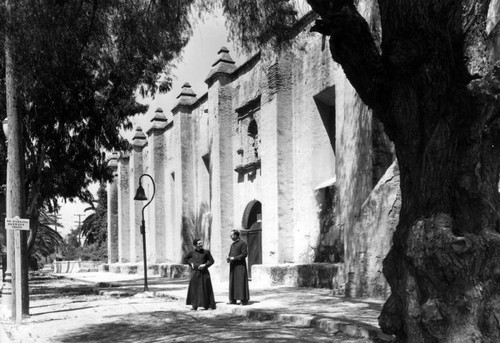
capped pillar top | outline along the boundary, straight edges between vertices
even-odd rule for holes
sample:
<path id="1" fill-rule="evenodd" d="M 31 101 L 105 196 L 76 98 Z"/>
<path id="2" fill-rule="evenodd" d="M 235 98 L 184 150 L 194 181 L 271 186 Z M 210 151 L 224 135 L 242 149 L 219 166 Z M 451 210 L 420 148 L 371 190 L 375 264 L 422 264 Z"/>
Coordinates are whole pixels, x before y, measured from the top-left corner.
<path id="1" fill-rule="evenodd" d="M 174 108 L 173 107 L 172 111 L 174 114 L 179 111 L 179 107 L 186 106 L 190 106 L 195 103 L 197 99 L 195 93 L 192 89 L 190 84 L 188 83 L 184 83 L 183 87 L 182 85 L 181 93 L 177 96 L 178 102 Z"/>
<path id="2" fill-rule="evenodd" d="M 149 135 L 151 131 L 156 130 L 161 130 L 165 129 L 168 124 L 168 120 L 162 109 L 163 108 L 158 107 L 155 112 L 151 120 L 152 124 L 151 128 L 148 130 L 147 134 Z"/>
<path id="3" fill-rule="evenodd" d="M 167 121 L 167 119 L 164 113 L 162 108 L 160 107 L 158 107 L 155 112 L 153 117 L 151 120 L 151 122 L 160 121 Z"/>
<path id="4" fill-rule="evenodd" d="M 212 84 L 217 75 L 224 74 L 230 74 L 236 70 L 235 61 L 230 57 L 229 50 L 225 47 L 221 47 L 218 53 L 218 59 L 214 63 L 205 81 L 208 85 Z"/>
<path id="5" fill-rule="evenodd" d="M 118 165 L 118 159 L 119 155 L 117 152 L 113 151 L 110 155 L 108 159 L 108 167 L 110 167 L 114 169 L 116 169 Z"/>
<path id="6" fill-rule="evenodd" d="M 121 153 L 120 151 L 119 158 L 117 159 L 124 161 L 122 160 L 127 160 L 130 156 L 130 155 L 128 151 L 122 151 Z"/>
<path id="7" fill-rule="evenodd" d="M 222 63 L 235 64 L 234 60 L 231 57 L 229 53 L 229 49 L 228 49 L 224 46 L 220 48 L 218 52 L 218 59 L 212 64 L 212 68 L 220 63 Z"/>
<path id="8" fill-rule="evenodd" d="M 137 126 L 136 129 L 135 133 L 132 140 L 133 140 L 133 146 L 136 147 L 142 148 L 143 147 L 147 144 L 147 138 L 145 134 L 140 126 Z"/>

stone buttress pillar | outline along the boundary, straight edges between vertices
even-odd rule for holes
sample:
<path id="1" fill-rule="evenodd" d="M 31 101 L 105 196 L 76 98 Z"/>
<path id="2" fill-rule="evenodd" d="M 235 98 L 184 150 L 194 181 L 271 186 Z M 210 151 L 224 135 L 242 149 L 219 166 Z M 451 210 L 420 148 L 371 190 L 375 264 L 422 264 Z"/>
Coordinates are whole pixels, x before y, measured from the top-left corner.
<path id="1" fill-rule="evenodd" d="M 177 96 L 178 102 L 172 110 L 174 117 L 174 131 L 177 136 L 179 144 L 177 154 L 179 171 L 176 183 L 176 202 L 179 206 L 177 215 L 180 215 L 181 224 L 179 232 L 174 232 L 174 240 L 178 242 L 178 248 L 173 247 L 178 251 L 176 258 L 180 258 L 183 253 L 177 249 L 182 248 L 186 251 L 192 248 L 192 242 L 189 242 L 190 233 L 188 231 L 193 229 L 189 224 L 189 219 L 195 214 L 197 210 L 195 202 L 194 189 L 196 183 L 194 170 L 195 166 L 193 152 L 194 154 L 193 144 L 194 140 L 193 131 L 193 115 L 191 106 L 196 102 L 197 98 L 189 83 L 185 83 L 182 88 L 181 93 Z"/>
<path id="2" fill-rule="evenodd" d="M 108 206 L 107 217 L 107 232 L 108 254 L 108 263 L 110 264 L 118 262 L 118 193 L 117 170 L 117 163 L 118 153 L 113 153 L 109 159 L 108 165 L 112 170 L 113 180 L 107 184 L 107 202 Z"/>
<path id="3" fill-rule="evenodd" d="M 118 184 L 119 188 L 118 193 L 118 256 L 119 262 L 125 263 L 130 261 L 130 239 L 131 235 L 130 216 L 130 195 L 129 166 L 130 154 L 126 152 L 120 154 L 118 161 Z"/>
<path id="4" fill-rule="evenodd" d="M 266 190 L 262 192 L 262 264 L 272 264 L 293 262 L 294 237 L 293 208 L 293 108 L 292 89 L 292 67 L 286 57 L 280 57 L 267 68 L 267 84 L 262 95 L 261 110 L 261 149 L 262 177 Z"/>
<path id="5" fill-rule="evenodd" d="M 140 232 L 140 228 L 142 217 L 142 209 L 145 204 L 141 201 L 135 201 L 134 198 L 139 183 L 139 179 L 143 172 L 143 155 L 142 151 L 147 144 L 146 136 L 140 127 L 137 127 L 132 143 L 133 149 L 130 158 L 129 186 L 130 192 L 130 242 L 130 261 L 133 262 L 143 261 L 142 236 Z"/>
<path id="6" fill-rule="evenodd" d="M 233 180 L 234 176 L 233 159 L 233 139 L 232 130 L 236 115 L 232 107 L 232 99 L 233 91 L 231 85 L 232 79 L 231 75 L 236 69 L 235 63 L 230 56 L 228 48 L 222 47 L 218 53 L 218 57 L 205 81 L 209 87 L 208 94 L 208 108 L 210 119 L 213 123 L 210 152 L 210 165 L 212 185 L 211 211 L 213 216 L 212 223 L 212 237 L 211 246 L 215 259 L 218 263 L 214 267 L 214 275 L 221 280 L 228 280 L 229 267 L 225 260 L 232 242 L 230 238 L 230 230 L 237 228 L 234 222 L 234 195 Z"/>
<path id="7" fill-rule="evenodd" d="M 149 163 L 150 173 L 155 182 L 156 189 L 155 198 L 148 207 L 151 207 L 149 212 L 151 216 L 150 220 L 151 230 L 149 230 L 151 238 L 148 248 L 148 259 L 156 263 L 166 262 L 166 195 L 165 174 L 166 144 L 165 133 L 167 125 L 167 119 L 161 108 L 158 108 L 151 120 L 152 124 L 151 128 L 147 132 L 150 143 Z"/>

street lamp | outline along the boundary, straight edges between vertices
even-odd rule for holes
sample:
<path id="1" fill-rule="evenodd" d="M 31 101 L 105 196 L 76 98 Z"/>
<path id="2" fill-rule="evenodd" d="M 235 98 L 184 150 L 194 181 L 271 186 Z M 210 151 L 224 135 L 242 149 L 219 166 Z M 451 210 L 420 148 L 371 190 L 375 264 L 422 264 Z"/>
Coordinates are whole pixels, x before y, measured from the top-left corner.
<path id="1" fill-rule="evenodd" d="M 6 138 L 7 141 L 8 138 L 8 132 L 9 134 L 8 127 L 8 118 L 6 117 L 2 122 L 2 126 L 3 132 Z"/>
<path id="2" fill-rule="evenodd" d="M 144 215 L 144 211 L 147 206 L 151 203 L 154 197 L 155 193 L 155 183 L 152 177 L 148 174 L 142 174 L 139 179 L 139 185 L 136 191 L 136 196 L 135 194 L 134 200 L 139 201 L 144 201 L 148 200 L 143 187 L 141 181 L 144 176 L 148 176 L 152 182 L 153 188 L 153 192 L 150 200 L 143 206 L 142 211 L 142 220 L 140 230 L 141 235 L 142 233 L 143 247 L 143 253 L 144 275 L 144 291 L 149 291 L 148 287 L 147 278 L 147 270 L 146 247 L 145 224 Z"/>

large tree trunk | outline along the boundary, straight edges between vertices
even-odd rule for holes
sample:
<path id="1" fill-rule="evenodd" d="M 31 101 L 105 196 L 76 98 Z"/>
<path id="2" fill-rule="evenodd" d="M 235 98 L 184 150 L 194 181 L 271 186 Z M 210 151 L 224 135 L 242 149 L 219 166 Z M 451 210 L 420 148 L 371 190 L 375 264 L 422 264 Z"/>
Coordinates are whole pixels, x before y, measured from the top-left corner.
<path id="1" fill-rule="evenodd" d="M 379 45 L 372 30 L 351 1 L 307 0 L 321 17 L 314 29 L 330 37 L 330 47 L 334 60 L 341 64 L 348 78 L 365 102 L 381 120 L 394 143 L 400 169 L 402 202 L 399 224 L 393 238 L 393 245 L 384 262 L 384 272 L 393 292 L 386 303 L 379 321 L 383 331 L 396 335 L 400 342 L 500 342 L 500 199 L 498 190 L 500 134 L 499 117 L 500 64 L 494 65 L 487 50 L 485 27 L 489 1 L 456 0 L 440 1 L 378 1 L 383 37 Z"/>

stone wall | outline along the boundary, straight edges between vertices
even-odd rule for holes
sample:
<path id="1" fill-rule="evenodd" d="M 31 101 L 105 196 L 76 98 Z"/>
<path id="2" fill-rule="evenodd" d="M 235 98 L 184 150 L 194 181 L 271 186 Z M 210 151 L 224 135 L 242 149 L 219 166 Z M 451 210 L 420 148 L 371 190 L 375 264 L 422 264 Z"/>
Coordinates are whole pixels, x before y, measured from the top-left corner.
<path id="1" fill-rule="evenodd" d="M 328 46 L 323 44 L 322 39 L 306 29 L 298 37 L 293 53 L 293 58 L 290 62 L 290 67 L 292 74 L 293 136 L 292 154 L 293 164 L 293 191 L 294 207 L 301 210 L 293 210 L 294 222 L 293 262 L 300 263 L 327 262 L 336 262 L 329 253 L 320 257 L 320 250 L 333 245 L 334 237 L 340 237 L 341 233 L 338 226 L 326 229 L 321 226 L 324 219 L 328 188 L 334 185 L 336 178 L 335 128 L 336 77 L 338 66 L 332 61 Z"/>
<path id="2" fill-rule="evenodd" d="M 118 159 L 118 211 L 123 218 L 118 220 L 118 254 L 120 262 L 129 262 L 139 268 L 142 257 L 141 236 L 139 230 L 142 204 L 132 201 L 140 175 L 146 171 L 157 181 L 156 198 L 145 213 L 148 262 L 154 265 L 181 263 L 183 254 L 191 248 L 191 240 L 196 237 L 204 239 L 216 262 L 211 272 L 214 278 L 224 281 L 228 276 L 228 265 L 224 262 L 231 243 L 229 236 L 230 229 L 241 229 L 242 237 L 251 244 L 252 278 L 265 282 L 317 287 L 327 287 L 342 291 L 348 275 L 353 276 L 349 292 L 365 296 L 374 293 L 383 297 L 386 293 L 380 271 L 381 258 L 390 242 L 393 226 L 384 224 L 386 220 L 394 221 L 396 211 L 389 212 L 397 186 L 373 186 L 384 173 L 392 155 L 387 141 L 368 108 L 361 101 L 339 67 L 332 60 L 327 43 L 321 36 L 308 32 L 314 16 L 309 15 L 297 26 L 297 36 L 292 47 L 278 53 L 267 46 L 241 66 L 236 66 L 226 48 L 220 48 L 206 79 L 207 92 L 198 97 L 189 84 L 185 84 L 170 116 L 160 115 L 163 109 L 158 109 L 146 136 L 138 127 L 133 142 L 133 150 Z M 122 268 L 120 264 L 111 264 L 110 269 Z M 375 265 L 369 261 L 372 255 L 376 257 Z M 377 212 L 369 206 L 377 202 Z M 366 12 L 369 17 L 373 10 L 367 7 Z"/>
<path id="3" fill-rule="evenodd" d="M 52 264 L 53 269 L 52 272 L 57 274 L 58 273 L 69 273 L 90 272 L 95 272 L 99 271 L 99 267 L 102 263 L 101 262 L 85 261 L 54 261 Z"/>
<path id="4" fill-rule="evenodd" d="M 378 183 L 364 203 L 360 212 L 360 217 L 354 229 L 353 245 L 354 249 L 351 253 L 354 257 L 351 266 L 349 278 L 350 282 L 346 290 L 347 295 L 353 297 L 370 297 L 385 298 L 390 295 L 390 289 L 382 273 L 383 261 L 391 246 L 392 236 L 398 223 L 401 204 L 399 185 L 399 173 L 398 164 L 394 162 Z"/>
<path id="5" fill-rule="evenodd" d="M 337 289 L 338 285 L 334 282 L 339 270 L 338 264 L 324 263 L 316 263 L 314 264 L 290 264 L 268 265 L 256 265 L 253 273 L 252 284 L 263 287 L 268 286 L 283 286 L 300 287 L 323 288 Z"/>

